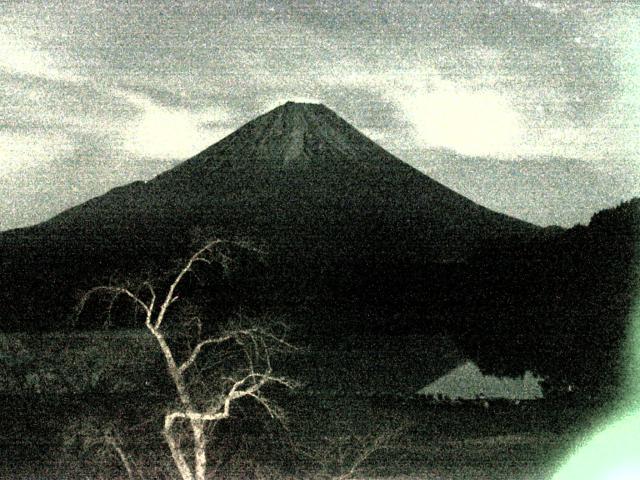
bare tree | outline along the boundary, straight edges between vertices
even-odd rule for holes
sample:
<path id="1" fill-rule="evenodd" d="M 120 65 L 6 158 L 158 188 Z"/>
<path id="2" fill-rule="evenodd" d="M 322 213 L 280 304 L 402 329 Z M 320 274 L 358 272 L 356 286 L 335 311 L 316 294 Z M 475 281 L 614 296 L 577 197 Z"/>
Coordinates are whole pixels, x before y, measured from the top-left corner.
<path id="1" fill-rule="evenodd" d="M 375 456 L 385 450 L 389 450 L 397 447 L 399 437 L 403 434 L 404 428 L 399 427 L 392 429 L 388 428 L 379 432 L 366 435 L 353 435 L 326 437 L 322 438 L 318 447 L 310 448 L 298 447 L 301 454 L 311 460 L 316 469 L 313 474 L 315 478 L 331 480 L 349 480 L 361 475 L 363 466 Z"/>
<path id="2" fill-rule="evenodd" d="M 282 419 L 282 412 L 266 399 L 262 391 L 267 384 L 279 384 L 292 389 L 295 385 L 291 380 L 274 375 L 270 358 L 275 349 L 294 348 L 284 340 L 284 335 L 267 326 L 234 324 L 228 325 L 215 336 L 204 336 L 201 319 L 195 317 L 196 341 L 180 352 L 172 343 L 167 327 L 169 313 L 180 298 L 177 292 L 181 284 L 189 274 L 195 274 L 194 267 L 201 263 L 208 265 L 216 263 L 226 268 L 230 260 L 228 252 L 221 247 L 228 242 L 215 240 L 208 243 L 189 258 L 169 284 L 164 295 L 159 295 L 151 282 L 145 282 L 136 289 L 110 285 L 95 287 L 85 294 L 78 309 L 82 311 L 88 299 L 93 295 L 102 293 L 110 296 L 110 309 L 121 296 L 129 299 L 144 316 L 145 327 L 155 339 L 162 354 L 167 371 L 177 394 L 176 406 L 164 414 L 163 435 L 170 450 L 173 462 L 183 480 L 204 480 L 207 472 L 207 425 L 230 417 L 232 405 L 243 398 L 253 399 L 263 406 L 272 417 Z M 202 389 L 202 366 L 206 357 L 216 357 L 209 364 L 222 364 L 228 350 L 233 347 L 242 354 L 243 363 L 230 374 L 218 379 L 215 388 Z M 189 451 L 180 439 L 179 428 L 187 429 L 191 447 Z M 126 470 L 131 475 L 131 467 L 122 451 L 116 451 L 122 458 Z"/>

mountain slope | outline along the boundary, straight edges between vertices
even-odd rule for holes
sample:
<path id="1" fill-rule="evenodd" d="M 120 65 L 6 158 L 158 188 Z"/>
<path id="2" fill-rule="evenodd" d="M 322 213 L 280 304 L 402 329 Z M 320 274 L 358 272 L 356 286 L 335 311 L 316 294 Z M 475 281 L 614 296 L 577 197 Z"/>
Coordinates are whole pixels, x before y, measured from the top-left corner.
<path id="1" fill-rule="evenodd" d="M 377 340 L 355 347 L 351 363 L 365 366 L 380 363 L 397 367 L 397 378 L 407 382 L 408 392 L 423 387 L 429 376 L 461 356 L 473 358 L 480 367 L 490 373 L 516 375 L 530 369 L 555 381 L 603 386 L 619 369 L 628 313 L 637 280 L 634 276 L 635 248 L 638 236 L 638 200 L 595 215 L 589 227 L 543 229 L 482 207 L 400 161 L 321 105 L 286 104 L 266 113 L 189 160 L 147 182 L 136 182 L 113 190 L 34 227 L 0 233 L 0 291 L 4 329 L 52 329 L 70 326 L 81 291 L 104 282 L 154 278 L 199 247 L 207 236 L 248 239 L 268 252 L 266 268 L 234 251 L 237 275 L 224 279 L 212 271 L 202 286 L 194 275 L 179 295 L 199 301 L 206 318 L 224 319 L 241 305 L 252 313 L 286 314 L 303 346 L 315 337 L 318 352 L 326 354 L 325 371 L 332 373 L 344 354 L 327 354 L 339 339 L 369 336 Z M 132 321 L 133 313 L 116 304 L 122 320 Z M 83 328 L 93 318 L 101 319 L 95 310 L 84 315 Z M 447 340 L 441 350 L 433 346 L 436 336 Z M 440 350 L 461 352 L 446 360 Z M 378 344 L 394 346 L 383 353 Z M 342 380 L 350 385 L 348 367 Z M 314 366 L 321 353 L 308 359 Z"/>
<path id="2" fill-rule="evenodd" d="M 416 165 L 421 171 L 478 203 L 539 225 L 556 225 L 570 227 L 577 223 L 586 224 L 594 212 L 611 207 L 640 194 L 640 178 L 634 171 L 625 172 L 619 171 L 614 175 L 596 169 L 591 163 L 576 159 L 553 157 L 541 157 L 507 161 L 491 158 L 462 156 L 446 150 L 432 150 L 424 153 L 423 160 Z"/>

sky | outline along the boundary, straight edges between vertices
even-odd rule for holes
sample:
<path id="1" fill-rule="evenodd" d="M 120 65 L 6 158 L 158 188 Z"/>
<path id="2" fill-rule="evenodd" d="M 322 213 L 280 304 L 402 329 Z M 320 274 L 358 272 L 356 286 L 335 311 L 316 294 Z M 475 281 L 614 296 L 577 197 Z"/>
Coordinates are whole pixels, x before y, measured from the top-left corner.
<path id="1" fill-rule="evenodd" d="M 634 176 L 640 168 L 640 3 L 632 1 L 469 0 L 407 1 L 254 1 L 232 2 L 174 0 L 110 1 L 0 0 L 0 230 L 33 224 L 121 184 L 149 178 L 190 157 L 261 113 L 289 100 L 322 102 L 385 148 L 426 173 L 432 172 L 432 157 L 463 157 L 472 163 L 463 176 L 487 183 L 486 162 L 512 162 L 516 181 L 498 192 L 475 187 L 466 192 L 459 173 L 449 167 L 439 180 L 463 193 L 486 192 L 473 200 L 525 217 L 545 206 L 545 196 L 533 191 L 528 209 L 512 209 L 528 193 L 532 172 L 535 178 L 558 161 L 573 160 L 569 174 L 577 184 L 594 181 L 593 172 L 606 176 L 615 191 L 594 188 L 570 209 L 561 202 L 547 214 L 525 218 L 540 224 L 570 224 L 588 221 L 590 213 L 637 193 Z M 562 190 L 562 184 L 550 182 L 548 189 Z"/>

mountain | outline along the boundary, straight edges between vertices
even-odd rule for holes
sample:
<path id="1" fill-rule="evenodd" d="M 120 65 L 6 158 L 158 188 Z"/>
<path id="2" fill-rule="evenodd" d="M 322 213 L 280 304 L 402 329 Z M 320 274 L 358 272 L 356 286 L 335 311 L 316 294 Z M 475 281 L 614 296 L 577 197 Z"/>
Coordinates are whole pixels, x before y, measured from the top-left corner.
<path id="1" fill-rule="evenodd" d="M 373 247 L 376 252 L 439 261 L 462 259 L 480 241 L 488 237 L 534 232 L 536 227 L 481 207 L 417 171 L 385 151 L 323 105 L 294 103 L 290 102 L 256 119 L 184 163 L 146 183 L 141 182 L 120 188 L 58 216 L 33 230 L 37 232 L 57 232 L 82 228 L 85 235 L 107 229 L 130 228 L 132 224 L 156 225 L 160 228 L 206 226 L 225 236 L 267 237 L 289 244 L 293 237 L 307 239 L 321 237 L 343 247 L 347 239 L 357 243 L 359 252 Z"/>
<path id="2" fill-rule="evenodd" d="M 569 228 L 577 223 L 586 224 L 593 213 L 611 207 L 640 194 L 640 176 L 631 169 L 627 172 L 618 171 L 613 174 L 598 169 L 588 162 L 577 159 L 556 157 L 538 157 L 515 160 L 503 160 L 485 157 L 470 157 L 459 155 L 453 152 L 441 149 L 425 151 L 422 156 L 422 160 L 414 164 L 422 172 L 482 205 L 539 225 L 558 225 Z"/>
<path id="3" fill-rule="evenodd" d="M 319 283 L 341 282 L 346 286 L 364 275 L 385 276 L 385 266 L 459 262 L 487 241 L 536 235 L 539 227 L 487 209 L 458 194 L 411 167 L 378 146 L 324 105 L 288 102 L 259 117 L 187 161 L 149 181 L 125 185 L 64 212 L 34 227 L 9 231 L 0 236 L 2 275 L 0 283 L 8 310 L 6 326 L 50 328 L 59 324 L 77 300 L 77 291 L 105 280 L 113 271 L 127 273 L 151 270 L 153 265 L 167 265 L 192 251 L 199 235 L 245 239 L 262 246 L 269 254 L 270 281 L 283 290 L 314 291 Z"/>
<path id="4" fill-rule="evenodd" d="M 542 228 L 484 208 L 397 159 L 323 105 L 287 103 L 253 120 L 211 147 L 147 182 L 134 182 L 70 209 L 41 224 L 0 234 L 0 291 L 4 330 L 45 330 L 70 328 L 80 293 L 101 283 L 156 279 L 212 237 L 247 240 L 267 253 L 264 266 L 239 249 L 231 253 L 235 266 L 226 278 L 211 270 L 208 278 L 191 278 L 180 294 L 197 302 L 207 319 L 223 319 L 240 307 L 253 314 L 285 315 L 303 345 L 313 345 L 300 367 L 325 372 L 316 379 L 319 385 L 344 382 L 344 388 L 353 388 L 354 371 L 377 370 L 356 387 L 369 391 L 373 384 L 414 392 L 467 358 L 488 374 L 518 376 L 529 370 L 557 384 L 574 383 L 591 388 L 611 386 L 621 369 L 628 316 L 638 285 L 636 247 L 640 234 L 640 201 L 635 200 L 595 214 L 588 226 Z M 132 325 L 133 313 L 115 304 L 113 319 L 116 325 Z M 91 310 L 81 319 L 81 328 L 97 327 L 103 321 Z M 331 374 L 340 370 L 341 380 Z"/>

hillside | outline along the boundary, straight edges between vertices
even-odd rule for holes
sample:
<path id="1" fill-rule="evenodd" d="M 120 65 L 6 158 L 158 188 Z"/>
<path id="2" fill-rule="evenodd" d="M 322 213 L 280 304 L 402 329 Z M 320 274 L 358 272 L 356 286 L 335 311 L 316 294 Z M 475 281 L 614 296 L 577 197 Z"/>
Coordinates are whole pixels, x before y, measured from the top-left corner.
<path id="1" fill-rule="evenodd" d="M 587 390 L 616 387 L 629 359 L 623 354 L 628 345 L 631 319 L 629 315 L 640 286 L 640 258 L 637 254 L 640 238 L 640 199 L 636 199 L 594 214 L 587 226 L 579 225 L 557 234 L 520 245 L 489 245 L 468 263 L 469 274 L 459 281 L 459 288 L 466 293 L 449 304 L 450 312 L 459 318 L 457 337 L 469 354 L 478 360 L 481 368 L 497 373 L 518 374 L 533 367 L 558 382 L 579 385 Z"/>

